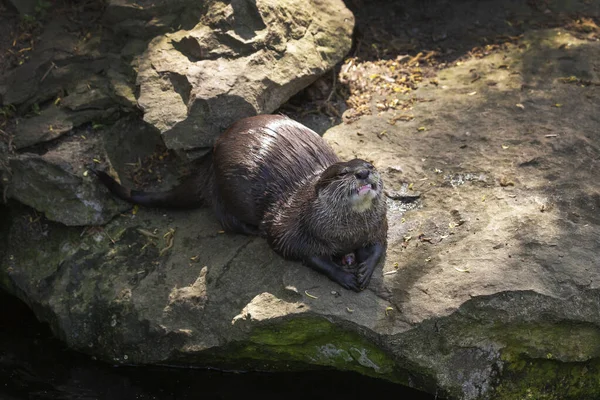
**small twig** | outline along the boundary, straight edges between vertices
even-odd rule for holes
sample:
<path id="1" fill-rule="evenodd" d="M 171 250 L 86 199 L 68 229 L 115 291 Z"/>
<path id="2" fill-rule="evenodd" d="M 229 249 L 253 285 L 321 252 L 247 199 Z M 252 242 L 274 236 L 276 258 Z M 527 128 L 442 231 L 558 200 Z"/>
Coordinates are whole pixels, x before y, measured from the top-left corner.
<path id="1" fill-rule="evenodd" d="M 170 236 L 168 240 L 168 243 L 166 247 L 161 250 L 160 249 L 159 256 L 163 256 L 167 251 L 173 247 L 174 241 L 172 236 Z"/>
<path id="2" fill-rule="evenodd" d="M 154 234 L 153 233 L 149 231 L 144 229 L 138 228 L 137 231 L 141 234 L 148 237 L 156 239 L 159 239 L 159 236 Z"/>
<path id="3" fill-rule="evenodd" d="M 44 75 L 42 77 L 40 81 L 40 83 L 44 81 L 47 76 L 51 71 L 52 69 L 56 68 L 56 64 L 55 63 L 51 61 L 51 65 Z"/>
<path id="4" fill-rule="evenodd" d="M 329 102 L 327 102 L 326 105 L 327 110 L 331 113 L 335 115 L 336 117 L 341 118 L 341 116 L 338 110 Z"/>
<path id="5" fill-rule="evenodd" d="M 161 250 L 160 249 L 159 256 L 160 256 L 164 255 L 167 251 L 173 247 L 174 243 L 174 237 L 175 229 L 172 228 L 168 230 L 168 232 L 162 237 L 166 239 L 167 245 L 167 246 Z"/>
<path id="6" fill-rule="evenodd" d="M 112 244 L 116 244 L 116 241 L 107 233 L 105 229 L 103 229 L 102 232 L 107 236 L 112 243 Z"/>
<path id="7" fill-rule="evenodd" d="M 329 102 L 331 99 L 336 90 L 336 76 L 335 67 L 332 71 L 333 78 L 333 82 L 332 89 L 327 99 L 326 98 L 326 102 Z"/>

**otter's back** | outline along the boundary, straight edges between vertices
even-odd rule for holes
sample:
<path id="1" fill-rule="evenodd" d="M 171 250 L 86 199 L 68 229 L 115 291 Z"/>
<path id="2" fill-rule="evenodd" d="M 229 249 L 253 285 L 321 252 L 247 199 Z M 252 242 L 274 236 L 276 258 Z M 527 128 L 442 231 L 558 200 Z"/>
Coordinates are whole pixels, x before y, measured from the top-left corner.
<path id="1" fill-rule="evenodd" d="M 255 226 L 259 226 L 267 206 L 288 197 L 299 183 L 312 179 L 333 163 L 339 161 L 333 150 L 318 134 L 299 123 L 284 116 L 262 115 L 239 120 L 218 138 L 214 150 L 215 191 L 226 211 L 241 221 Z"/>

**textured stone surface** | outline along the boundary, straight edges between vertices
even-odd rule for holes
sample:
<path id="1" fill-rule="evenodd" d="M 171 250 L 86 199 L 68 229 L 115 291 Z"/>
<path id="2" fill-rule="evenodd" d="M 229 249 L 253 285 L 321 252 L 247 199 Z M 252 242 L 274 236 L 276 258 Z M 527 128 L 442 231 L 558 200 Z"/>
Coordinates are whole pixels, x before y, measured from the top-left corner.
<path id="1" fill-rule="evenodd" d="M 12 105 L 20 112 L 14 128 L 8 131 L 14 136 L 13 142 L 18 150 L 57 139 L 72 129 L 85 124 L 107 124 L 115 121 L 120 110 L 131 111 L 135 106 L 134 81 L 129 75 L 130 67 L 116 57 L 105 43 L 110 43 L 117 48 L 110 33 L 94 29 L 94 35 L 89 38 L 82 37 L 71 30 L 68 19 L 64 17 L 57 17 L 47 24 L 28 62 L 7 72 L 0 74 L 0 100 L 3 106 Z"/>
<path id="2" fill-rule="evenodd" d="M 272 112 L 293 95 L 308 85 L 341 60 L 350 48 L 354 18 L 341 1 L 314 1 L 303 3 L 291 1 L 272 1 L 262 0 L 257 2 L 235 1 L 230 4 L 214 3 L 200 24 L 188 30 L 181 30 L 158 37 L 151 41 L 146 52 L 141 57 L 137 82 L 140 87 L 139 104 L 144 111 L 144 120 L 160 130 L 168 148 L 185 150 L 210 146 L 221 131 L 238 119 L 252 115 Z"/>
<path id="3" fill-rule="evenodd" d="M 402 194 L 410 182 L 421 195 L 405 203 L 390 199 L 389 247 L 385 266 L 375 274 L 369 289 L 359 294 L 346 291 L 300 264 L 285 262 L 270 251 L 263 239 L 223 234 L 209 210 L 166 212 L 143 209 L 112 221 L 100 231 L 73 230 L 50 223 L 42 234 L 17 213 L 11 219 L 2 285 L 25 298 L 70 346 L 114 363 L 194 362 L 206 366 L 253 362 L 277 368 L 289 362 L 349 369 L 465 399 L 511 396 L 519 390 L 508 377 L 524 380 L 534 387 L 544 370 L 560 379 L 560 371 L 590 376 L 577 381 L 582 393 L 592 393 L 597 372 L 599 326 L 600 274 L 596 267 L 600 241 L 600 228 L 596 162 L 599 148 L 597 129 L 598 86 L 582 86 L 559 83 L 565 72 L 559 61 L 534 91 L 521 92 L 521 79 L 537 79 L 531 71 L 537 59 L 560 59 L 560 52 L 545 50 L 547 41 L 576 43 L 570 53 L 580 61 L 600 57 L 598 47 L 553 30 L 525 37 L 526 48 L 466 63 L 440 72 L 441 86 L 425 85 L 416 94 L 438 100 L 416 104 L 414 121 L 392 126 L 375 115 L 332 129 L 324 136 L 344 158 L 358 156 L 373 160 L 383 172 L 388 189 Z M 502 83 L 494 87 L 464 79 L 474 69 Z M 501 61 L 522 72 L 519 76 L 491 67 Z M 174 245 L 169 249 L 164 234 L 175 228 Z M 508 176 L 513 185 L 499 184 Z M 384 140 L 376 136 L 387 129 Z"/>
<path id="4" fill-rule="evenodd" d="M 8 167 L 3 176 L 7 197 L 17 200 L 43 213 L 47 218 L 68 225 L 98 225 L 105 224 L 122 211 L 128 209 L 129 205 L 115 199 L 96 183 L 86 166 L 94 163 L 92 159 L 98 151 L 97 137 L 73 137 L 41 156 L 36 154 L 26 153 L 10 157 Z"/>
<path id="5" fill-rule="evenodd" d="M 378 268 L 367 291 L 351 293 L 298 263 L 285 262 L 270 250 L 263 239 L 224 234 L 209 210 L 177 211 L 141 209 L 123 214 L 100 228 L 69 227 L 43 219 L 31 209 L 16 206 L 4 211 L 0 233 L 5 249 L 0 252 L 0 286 L 25 300 L 70 347 L 113 363 L 158 363 L 266 369 L 325 366 L 380 377 L 458 399 L 597 398 L 600 373 L 600 271 L 597 264 L 600 251 L 600 190 L 598 186 L 600 81 L 597 68 L 600 51 L 599 41 L 583 40 L 561 29 L 533 30 L 503 50 L 479 59 L 472 57 L 438 72 L 437 82 L 424 83 L 413 93 L 412 120 L 390 123 L 390 114 L 363 116 L 354 123 L 333 128 L 324 135 L 343 159 L 361 157 L 376 162 L 389 192 L 389 247 L 384 265 Z M 49 165 L 74 188 L 100 190 L 79 171 L 59 162 L 70 152 L 88 160 L 101 146 L 65 152 L 58 158 L 49 157 L 60 145 L 41 155 L 17 154 L 10 163 L 21 163 L 50 184 Z M 124 122 L 101 134 L 116 169 L 126 169 L 129 138 L 134 142 L 148 135 L 154 144 L 158 130 L 144 124 L 133 130 Z M 18 199 L 18 186 L 10 185 L 6 194 Z M 79 138 L 70 136 L 57 139 L 68 144 Z M 0 164 L 8 163 L 3 145 Z M 165 82 L 181 82 L 174 75 Z M 40 198 L 52 191 L 38 192 Z"/>

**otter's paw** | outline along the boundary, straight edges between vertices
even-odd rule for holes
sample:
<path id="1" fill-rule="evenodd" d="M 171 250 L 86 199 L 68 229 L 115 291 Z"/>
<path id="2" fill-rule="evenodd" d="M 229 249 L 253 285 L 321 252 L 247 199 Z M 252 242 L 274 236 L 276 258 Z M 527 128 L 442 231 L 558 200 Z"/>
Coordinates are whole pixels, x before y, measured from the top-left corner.
<path id="1" fill-rule="evenodd" d="M 344 271 L 333 262 L 330 257 L 325 257 L 313 256 L 304 260 L 305 265 L 325 275 L 345 288 L 356 291 L 360 291 L 360 286 L 355 275 L 351 273 Z"/>
<path id="2" fill-rule="evenodd" d="M 368 285 L 375 269 L 376 263 L 367 261 L 360 264 L 357 270 L 357 274 L 356 274 L 359 286 L 363 291 Z"/>
<path id="3" fill-rule="evenodd" d="M 346 289 L 352 290 L 358 292 L 362 289 L 361 288 L 356 276 L 354 274 L 339 270 L 340 271 L 330 278 L 339 284 Z"/>

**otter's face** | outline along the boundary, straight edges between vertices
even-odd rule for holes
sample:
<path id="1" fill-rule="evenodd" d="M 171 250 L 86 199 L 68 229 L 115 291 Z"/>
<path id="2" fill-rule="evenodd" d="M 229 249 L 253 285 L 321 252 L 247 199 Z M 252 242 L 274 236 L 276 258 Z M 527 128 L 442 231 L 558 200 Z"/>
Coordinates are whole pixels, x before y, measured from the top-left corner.
<path id="1" fill-rule="evenodd" d="M 378 172 L 372 164 L 360 159 L 355 159 L 347 162 L 341 162 L 334 164 L 329 167 L 322 173 L 316 186 L 318 195 L 328 197 L 333 196 L 340 201 L 345 197 L 354 211 L 359 212 L 367 211 L 371 207 L 373 200 L 382 195 L 383 183 Z"/>

